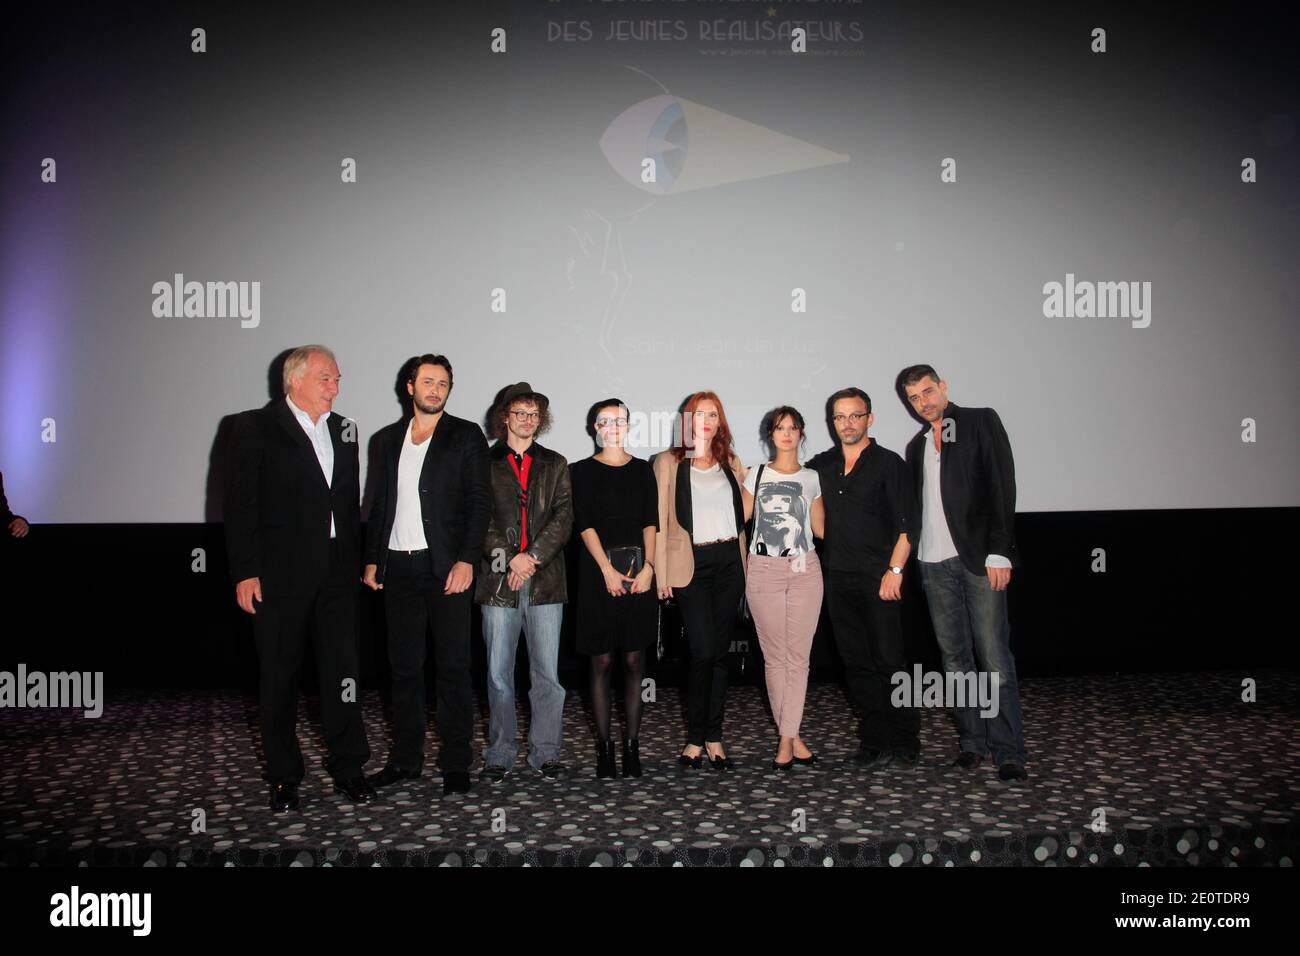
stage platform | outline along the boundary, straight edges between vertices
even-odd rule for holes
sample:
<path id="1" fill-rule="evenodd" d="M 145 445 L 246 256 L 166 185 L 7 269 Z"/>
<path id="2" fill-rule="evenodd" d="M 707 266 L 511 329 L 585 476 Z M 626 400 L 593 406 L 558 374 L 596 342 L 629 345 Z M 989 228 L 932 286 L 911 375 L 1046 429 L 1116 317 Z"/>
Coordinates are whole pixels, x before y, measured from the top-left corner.
<path id="1" fill-rule="evenodd" d="M 1025 680 L 1022 689 L 1029 781 L 1004 785 L 988 764 L 971 773 L 948 769 L 957 742 L 945 711 L 922 711 L 922 762 L 914 769 L 859 770 L 848 758 L 856 746 L 844 691 L 831 684 L 810 687 L 803 734 L 822 762 L 784 774 L 769 770 L 773 740 L 763 692 L 754 687 L 734 688 L 728 697 L 727 742 L 735 771 L 680 771 L 675 762 L 684 734 L 679 693 L 663 687 L 647 709 L 641 735 L 645 776 L 601 782 L 595 778 L 593 734 L 584 701 L 571 690 L 565 709 L 567 779 L 549 782 L 531 773 L 521 757 L 514 774 L 499 785 L 480 784 L 468 795 L 443 798 L 432 738 L 425 777 L 383 790 L 378 803 L 355 808 L 333 795 L 323 771 L 315 702 L 305 699 L 298 728 L 308 766 L 300 814 L 271 817 L 261 771 L 255 701 L 237 693 L 129 693 L 106 686 L 107 705 L 98 720 L 65 710 L 0 710 L 0 861 L 6 866 L 859 866 L 1293 866 L 1300 840 L 1300 673 L 1277 670 L 1260 674 L 1198 673 Z M 363 698 L 375 771 L 382 765 L 389 737 L 379 695 Z M 1241 701 L 1242 677 L 1257 680 L 1258 703 Z M 486 719 L 475 730 L 480 753 Z"/>

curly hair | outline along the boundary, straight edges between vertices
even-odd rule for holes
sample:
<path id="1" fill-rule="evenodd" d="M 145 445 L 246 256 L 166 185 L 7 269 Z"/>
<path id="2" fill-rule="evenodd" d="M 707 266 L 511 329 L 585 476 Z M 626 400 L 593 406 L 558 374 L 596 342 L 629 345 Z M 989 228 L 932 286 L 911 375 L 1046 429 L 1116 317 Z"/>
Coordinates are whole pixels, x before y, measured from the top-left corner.
<path id="1" fill-rule="evenodd" d="M 509 433 L 505 418 L 511 407 L 517 404 L 536 404 L 539 414 L 538 426 L 534 433 L 534 438 L 549 431 L 552 424 L 552 418 L 547 400 L 537 393 L 521 393 L 511 398 L 509 402 L 501 402 L 493 409 L 491 420 L 493 437 L 499 441 L 505 441 Z"/>

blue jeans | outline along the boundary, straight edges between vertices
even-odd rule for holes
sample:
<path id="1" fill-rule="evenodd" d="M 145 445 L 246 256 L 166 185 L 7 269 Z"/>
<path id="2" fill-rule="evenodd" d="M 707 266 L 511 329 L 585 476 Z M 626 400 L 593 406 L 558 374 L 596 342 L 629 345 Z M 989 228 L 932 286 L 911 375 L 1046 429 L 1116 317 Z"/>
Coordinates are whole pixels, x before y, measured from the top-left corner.
<path id="1" fill-rule="evenodd" d="M 993 591 L 987 576 L 972 574 L 957 556 L 938 562 L 918 562 L 935 634 L 942 654 L 945 673 L 969 673 L 979 671 L 999 674 L 999 705 L 996 717 L 981 717 L 979 706 L 953 707 L 961 750 L 992 758 L 998 765 L 1008 761 L 1026 763 L 1015 661 L 1010 649 L 1006 591 Z"/>
<path id="2" fill-rule="evenodd" d="M 485 764 L 513 767 L 518 752 L 514 676 L 520 627 L 525 630 L 530 666 L 530 699 L 529 764 L 538 770 L 548 761 L 558 759 L 561 747 L 563 706 L 566 694 L 558 679 L 557 671 L 563 604 L 530 605 L 528 599 L 531 581 L 526 581 L 518 592 L 518 606 L 514 608 L 481 605 L 483 631 L 487 652 L 489 709 L 489 744 L 485 752 Z"/>

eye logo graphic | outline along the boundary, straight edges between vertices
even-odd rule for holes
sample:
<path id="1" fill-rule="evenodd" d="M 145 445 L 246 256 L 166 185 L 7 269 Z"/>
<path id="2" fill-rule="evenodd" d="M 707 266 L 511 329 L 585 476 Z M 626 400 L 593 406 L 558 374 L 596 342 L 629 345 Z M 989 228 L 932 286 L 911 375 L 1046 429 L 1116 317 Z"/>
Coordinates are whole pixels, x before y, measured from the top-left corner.
<path id="1" fill-rule="evenodd" d="M 614 169 L 630 184 L 653 195 L 667 195 L 847 162 L 851 158 L 677 96 L 662 93 L 632 105 L 611 122 L 599 140 L 600 148 Z M 655 161 L 657 182 L 643 182 L 641 178 L 642 161 L 648 157 Z"/>

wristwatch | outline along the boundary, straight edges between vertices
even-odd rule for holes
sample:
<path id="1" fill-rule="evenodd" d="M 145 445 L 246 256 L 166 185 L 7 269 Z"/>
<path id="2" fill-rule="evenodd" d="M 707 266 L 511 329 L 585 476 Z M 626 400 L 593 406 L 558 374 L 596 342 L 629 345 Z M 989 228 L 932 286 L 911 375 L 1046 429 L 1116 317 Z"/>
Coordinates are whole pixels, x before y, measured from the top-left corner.
<path id="1" fill-rule="evenodd" d="M 903 574 L 903 568 L 900 566 L 889 566 L 888 570 L 894 574 L 899 575 Z"/>

